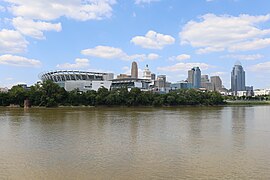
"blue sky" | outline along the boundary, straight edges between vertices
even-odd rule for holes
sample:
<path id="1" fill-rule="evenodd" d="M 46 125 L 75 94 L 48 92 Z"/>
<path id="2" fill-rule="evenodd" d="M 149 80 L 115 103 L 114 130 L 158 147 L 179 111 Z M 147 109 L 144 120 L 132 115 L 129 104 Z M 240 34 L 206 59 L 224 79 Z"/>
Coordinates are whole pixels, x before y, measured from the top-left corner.
<path id="1" fill-rule="evenodd" d="M 0 0 L 0 87 L 9 87 L 17 83 L 23 82 L 31 85 L 37 82 L 39 73 L 51 70 L 62 69 L 69 69 L 111 72 L 117 74 L 130 72 L 131 61 L 137 61 L 141 73 L 147 63 L 151 71 L 157 74 L 166 74 L 169 81 L 175 82 L 187 79 L 187 70 L 194 66 L 199 66 L 203 74 L 220 75 L 226 88 L 230 88 L 230 73 L 236 60 L 240 60 L 246 72 L 246 85 L 252 85 L 256 88 L 270 88 L 270 9 L 270 0 L 135 0 L 37 0 L 33 1 L 25 0 Z"/>

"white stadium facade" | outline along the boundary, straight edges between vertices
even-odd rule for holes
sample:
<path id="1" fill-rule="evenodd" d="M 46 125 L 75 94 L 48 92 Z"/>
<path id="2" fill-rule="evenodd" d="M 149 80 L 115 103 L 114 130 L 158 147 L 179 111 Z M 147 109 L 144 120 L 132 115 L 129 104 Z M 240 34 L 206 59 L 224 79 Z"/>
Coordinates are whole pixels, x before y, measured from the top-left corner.
<path id="1" fill-rule="evenodd" d="M 42 81 L 50 80 L 57 84 L 61 87 L 65 88 L 65 90 L 70 91 L 77 89 L 81 91 L 85 92 L 89 90 L 93 90 L 97 91 L 99 88 L 104 87 L 108 89 L 110 89 L 112 82 L 111 80 L 115 77 L 113 73 L 106 73 L 90 72 L 84 71 L 64 70 L 58 70 L 56 71 L 51 71 L 40 74 L 39 76 Z"/>

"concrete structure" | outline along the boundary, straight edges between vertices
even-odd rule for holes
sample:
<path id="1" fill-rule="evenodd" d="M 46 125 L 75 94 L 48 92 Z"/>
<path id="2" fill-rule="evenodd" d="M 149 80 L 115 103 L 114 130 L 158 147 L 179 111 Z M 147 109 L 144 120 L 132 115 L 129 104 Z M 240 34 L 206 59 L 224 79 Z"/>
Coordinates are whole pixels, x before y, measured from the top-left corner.
<path id="1" fill-rule="evenodd" d="M 206 82 L 211 82 L 209 80 L 209 76 L 207 75 L 201 75 L 201 83 Z"/>
<path id="2" fill-rule="evenodd" d="M 136 62 L 134 62 L 136 61 L 132 62 L 131 74 L 131 78 L 138 78 L 138 67 Z"/>
<path id="3" fill-rule="evenodd" d="M 111 85 L 111 89 L 125 88 L 129 88 L 127 89 L 130 90 L 133 88 L 138 88 L 142 90 L 149 90 L 149 85 L 151 82 L 151 80 L 142 79 L 134 78 L 125 78 L 123 79 L 115 79 L 111 81 L 112 83 Z"/>
<path id="4" fill-rule="evenodd" d="M 166 75 L 160 75 L 158 76 L 157 77 L 157 78 L 154 83 L 154 86 L 159 89 L 165 88 L 166 86 Z"/>
<path id="5" fill-rule="evenodd" d="M 240 62 L 236 62 L 231 73 L 231 90 L 235 96 L 236 95 L 238 94 L 237 91 L 243 91 L 247 90 L 245 88 L 245 72 Z"/>
<path id="6" fill-rule="evenodd" d="M 119 74 L 121 75 L 117 75 L 117 79 L 131 78 L 131 75 L 123 74 Z"/>
<path id="7" fill-rule="evenodd" d="M 61 87 L 65 88 L 65 90 L 70 91 L 77 89 L 80 91 L 84 91 L 93 90 L 97 91 L 100 87 L 104 87 L 110 90 L 111 82 L 110 80 L 112 80 L 114 75 L 111 73 L 103 73 L 93 72 L 81 71 L 64 70 L 60 70 L 56 71 L 52 71 L 40 74 L 40 78 L 42 81 L 49 80 L 53 81 Z"/>
<path id="8" fill-rule="evenodd" d="M 201 88 L 203 88 L 207 90 L 212 90 L 212 84 L 209 80 L 209 76 L 207 75 L 201 75 Z"/>
<path id="9" fill-rule="evenodd" d="M 270 89 L 257 89 L 252 92 L 254 92 L 254 96 L 259 96 L 270 95 Z"/>
<path id="10" fill-rule="evenodd" d="M 222 86 L 222 81 L 220 77 L 218 76 L 211 76 L 210 79 L 211 79 L 212 89 L 214 91 L 221 91 L 223 87 Z"/>
<path id="11" fill-rule="evenodd" d="M 188 71 L 188 75 L 187 82 L 191 83 L 192 85 L 194 81 L 194 70 L 192 69 Z"/>

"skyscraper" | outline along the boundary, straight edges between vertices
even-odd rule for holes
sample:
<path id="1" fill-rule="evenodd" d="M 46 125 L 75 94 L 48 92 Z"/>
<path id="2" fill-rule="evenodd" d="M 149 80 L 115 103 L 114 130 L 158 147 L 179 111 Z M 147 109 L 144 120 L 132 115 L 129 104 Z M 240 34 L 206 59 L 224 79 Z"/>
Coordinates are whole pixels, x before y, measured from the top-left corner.
<path id="1" fill-rule="evenodd" d="M 193 67 L 192 69 L 188 71 L 188 77 L 187 81 L 190 83 L 192 83 L 194 89 L 195 88 L 201 88 L 201 72 L 199 68 L 200 67 Z"/>
<path id="2" fill-rule="evenodd" d="M 134 62 L 136 61 L 132 62 L 131 74 L 131 78 L 138 78 L 138 67 L 136 62 Z"/>
<path id="3" fill-rule="evenodd" d="M 196 88 L 201 88 L 201 72 L 199 68 L 200 67 L 194 67 L 193 70 L 194 68 L 194 72 L 193 87 Z"/>
<path id="4" fill-rule="evenodd" d="M 245 91 L 245 72 L 240 62 L 238 62 L 240 61 L 236 62 L 231 73 L 231 91 L 235 94 L 237 94 L 237 91 Z"/>
<path id="5" fill-rule="evenodd" d="M 211 77 L 212 89 L 212 90 L 217 91 L 223 90 L 222 89 L 222 81 L 220 77 L 218 76 L 211 76 L 210 79 Z"/>
<path id="6" fill-rule="evenodd" d="M 194 69 L 192 69 L 188 71 L 188 80 L 187 78 L 188 83 L 189 83 L 193 84 L 194 78 Z"/>

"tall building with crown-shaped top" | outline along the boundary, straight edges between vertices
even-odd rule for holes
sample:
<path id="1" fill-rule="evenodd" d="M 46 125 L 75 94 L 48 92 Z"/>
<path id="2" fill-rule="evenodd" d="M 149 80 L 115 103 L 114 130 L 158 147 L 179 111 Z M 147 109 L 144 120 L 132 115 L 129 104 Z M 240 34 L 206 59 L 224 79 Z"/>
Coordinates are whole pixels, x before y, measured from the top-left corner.
<path id="1" fill-rule="evenodd" d="M 150 81 L 151 77 L 151 70 L 150 72 L 149 68 L 147 64 L 143 72 L 143 78 L 145 79 L 149 79 Z"/>
<path id="2" fill-rule="evenodd" d="M 231 91 L 235 94 L 237 94 L 237 91 L 244 91 L 246 90 L 245 83 L 245 72 L 240 62 L 238 60 L 235 64 L 231 73 Z"/>

